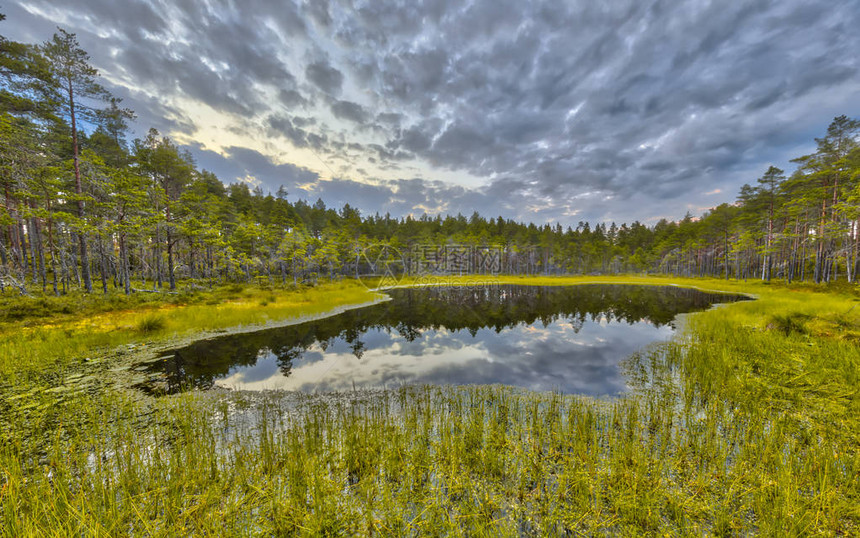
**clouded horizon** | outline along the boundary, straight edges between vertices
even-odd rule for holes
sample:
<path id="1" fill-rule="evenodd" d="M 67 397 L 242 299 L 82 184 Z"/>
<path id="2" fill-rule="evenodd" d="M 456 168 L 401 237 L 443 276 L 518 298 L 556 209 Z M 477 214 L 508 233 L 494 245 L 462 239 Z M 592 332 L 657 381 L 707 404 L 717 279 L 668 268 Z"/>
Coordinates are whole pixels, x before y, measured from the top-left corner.
<path id="1" fill-rule="evenodd" d="M 109 89 L 137 113 L 136 137 L 152 126 L 191 150 L 200 167 L 213 171 L 226 183 L 243 181 L 273 193 L 283 184 L 293 200 L 322 198 L 329 206 L 353 205 L 366 214 L 479 213 L 539 223 L 574 225 L 579 221 L 654 222 L 660 218 L 677 219 L 735 199 L 741 184 L 754 182 L 772 164 L 792 170 L 789 160 L 811 150 L 835 115 L 860 116 L 860 78 L 858 74 L 860 12 L 854 0 L 823 4 L 796 0 L 715 2 L 619 1 L 608 3 L 505 0 L 387 2 L 250 0 L 239 3 L 211 1 L 30 0 L 0 4 L 7 17 L 0 30 L 9 39 L 34 43 L 48 40 L 58 25 L 76 34 Z"/>

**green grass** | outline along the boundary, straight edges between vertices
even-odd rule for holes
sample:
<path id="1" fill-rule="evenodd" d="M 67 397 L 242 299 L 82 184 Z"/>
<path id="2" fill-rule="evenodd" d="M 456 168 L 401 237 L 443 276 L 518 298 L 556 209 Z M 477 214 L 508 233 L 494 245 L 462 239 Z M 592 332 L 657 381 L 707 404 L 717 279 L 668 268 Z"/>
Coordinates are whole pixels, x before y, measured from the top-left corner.
<path id="1" fill-rule="evenodd" d="M 282 290 L 233 284 L 210 291 L 199 291 L 173 295 L 138 294 L 129 298 L 120 293 L 101 298 L 101 305 L 94 296 L 86 296 L 84 301 L 74 307 L 74 297 L 38 297 L 14 298 L 30 305 L 19 310 L 27 316 L 0 324 L 0 378 L 12 384 L 20 376 L 27 376 L 53 368 L 64 368 L 96 353 L 105 353 L 121 345 L 145 342 L 156 342 L 184 337 L 197 332 L 220 330 L 241 326 L 250 328 L 268 323 L 322 314 L 335 308 L 377 300 L 379 296 L 357 283 L 346 281 L 309 288 L 303 287 Z M 0 296 L 8 304 L 13 298 Z M 34 318 L 36 312 L 40 312 L 42 317 Z M 265 308 L 261 308 L 261 302 L 266 302 Z"/>
<path id="2" fill-rule="evenodd" d="M 72 386 L 66 377 L 53 375 L 56 358 L 8 369 L 39 391 L 2 402 L 4 441 L 0 450 L 0 526 L 7 535 L 377 535 L 640 535 L 723 536 L 754 534 L 781 536 L 860 534 L 860 348 L 860 313 L 854 288 L 828 290 L 696 279 L 647 279 L 632 277 L 610 280 L 635 284 L 674 284 L 757 295 L 758 300 L 731 304 L 686 317 L 675 340 L 652 347 L 626 361 L 623 367 L 635 389 L 628 397 L 604 401 L 501 387 L 422 387 L 335 396 L 185 394 L 156 399 L 110 388 L 45 392 L 42 388 Z M 293 295 L 259 289 L 229 308 L 229 323 L 258 323 L 266 316 L 333 307 L 321 299 L 359 302 L 370 296 L 347 283 L 341 288 L 309 290 L 306 302 Z M 194 305 L 164 310 L 166 327 L 154 334 L 180 333 L 217 323 Z M 520 284 L 576 284 L 610 279 L 503 279 Z M 141 323 L 152 312 L 135 312 L 127 322 Z M 123 343 L 142 337 L 133 324 Z"/>
<path id="3" fill-rule="evenodd" d="M 136 325 L 137 331 L 143 334 L 149 334 L 161 331 L 166 327 L 166 321 L 163 315 L 153 313 L 147 315 L 139 320 Z"/>

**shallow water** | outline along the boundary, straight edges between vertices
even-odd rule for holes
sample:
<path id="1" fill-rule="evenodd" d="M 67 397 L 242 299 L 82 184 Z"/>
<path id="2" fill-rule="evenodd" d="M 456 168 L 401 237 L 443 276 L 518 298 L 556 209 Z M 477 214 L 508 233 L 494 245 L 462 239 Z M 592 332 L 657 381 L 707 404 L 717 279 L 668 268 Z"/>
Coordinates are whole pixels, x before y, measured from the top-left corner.
<path id="1" fill-rule="evenodd" d="M 714 303 L 737 301 L 742 297 L 671 287 L 600 285 L 550 287 L 504 285 L 475 288 L 458 287 L 401 289 L 387 291 L 393 300 L 316 321 L 290 326 L 205 340 L 168 352 L 148 367 L 152 381 L 140 387 L 150 393 L 172 393 L 191 388 L 219 387 L 243 390 L 281 389 L 308 392 L 334 391 L 415 384 L 505 384 L 541 391 L 548 390 L 596 396 L 612 396 L 628 391 L 628 384 L 618 364 L 649 343 L 669 339 L 674 331 L 673 320 L 678 314 L 706 309 Z"/>

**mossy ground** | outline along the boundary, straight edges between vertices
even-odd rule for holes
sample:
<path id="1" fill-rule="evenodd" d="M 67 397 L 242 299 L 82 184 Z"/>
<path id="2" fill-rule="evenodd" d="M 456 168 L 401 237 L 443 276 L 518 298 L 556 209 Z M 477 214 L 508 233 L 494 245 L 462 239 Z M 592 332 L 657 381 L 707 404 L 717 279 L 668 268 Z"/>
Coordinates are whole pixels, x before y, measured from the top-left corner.
<path id="1" fill-rule="evenodd" d="M 154 399 L 98 382 L 76 392 L 67 388 L 91 371 L 80 359 L 105 354 L 122 344 L 167 340 L 177 335 L 318 313 L 337 306 L 368 301 L 375 295 L 354 282 L 290 291 L 248 288 L 169 305 L 155 300 L 116 312 L 90 311 L 5 322 L 0 337 L 0 370 L 4 374 L 0 496 L 2 527 L 7 534 L 277 535 L 362 534 L 543 535 L 608 533 L 626 535 L 852 535 L 860 532 L 860 309 L 854 287 L 823 288 L 710 279 L 503 277 L 498 282 L 556 286 L 594 282 L 687 286 L 755 295 L 758 300 L 731 304 L 688 316 L 675 340 L 648 349 L 626 361 L 625 369 L 636 391 L 612 401 L 533 393 L 505 387 L 417 387 L 365 395 L 289 397 L 277 394 L 186 394 Z"/>

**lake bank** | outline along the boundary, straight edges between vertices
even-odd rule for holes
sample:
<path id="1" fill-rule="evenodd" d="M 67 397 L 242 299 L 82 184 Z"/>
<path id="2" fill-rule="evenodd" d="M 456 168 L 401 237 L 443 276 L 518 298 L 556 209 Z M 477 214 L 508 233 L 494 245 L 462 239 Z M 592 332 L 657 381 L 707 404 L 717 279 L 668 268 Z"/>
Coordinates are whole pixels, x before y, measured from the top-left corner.
<path id="1" fill-rule="evenodd" d="M 283 412 L 283 394 L 254 399 L 237 394 L 184 394 L 153 400 L 96 384 L 66 397 L 50 369 L 53 365 L 80 362 L 80 356 L 43 360 L 43 367 L 5 366 L 35 394 L 4 402 L 5 411 L 34 404 L 29 413 L 12 411 L 4 433 L 2 501 L 6 528 L 22 533 L 38 529 L 105 534 L 119 530 L 155 534 L 230 529 L 240 533 L 272 532 L 411 533 L 562 532 L 786 533 L 851 533 L 857 530 L 858 352 L 856 341 L 860 317 L 853 294 L 711 280 L 647 278 L 499 278 L 499 282 L 557 285 L 600 282 L 690 286 L 757 295 L 758 299 L 690 315 L 682 335 L 629 361 L 627 372 L 647 389 L 637 396 L 602 401 L 497 387 L 401 389 L 371 396 L 357 407 L 348 396 L 329 402 L 309 396 L 299 414 Z M 165 342 L 189 327 L 210 304 L 165 309 L 165 326 L 145 335 L 115 330 L 105 346 Z M 268 297 L 255 290 L 217 323 L 250 324 L 271 321 Z M 353 282 L 321 292 L 338 307 L 373 296 Z M 313 302 L 283 301 L 281 314 L 312 315 Z M 143 319 L 149 312 L 135 312 L 117 323 Z M 22 439 L 44 435 L 38 444 Z"/>

